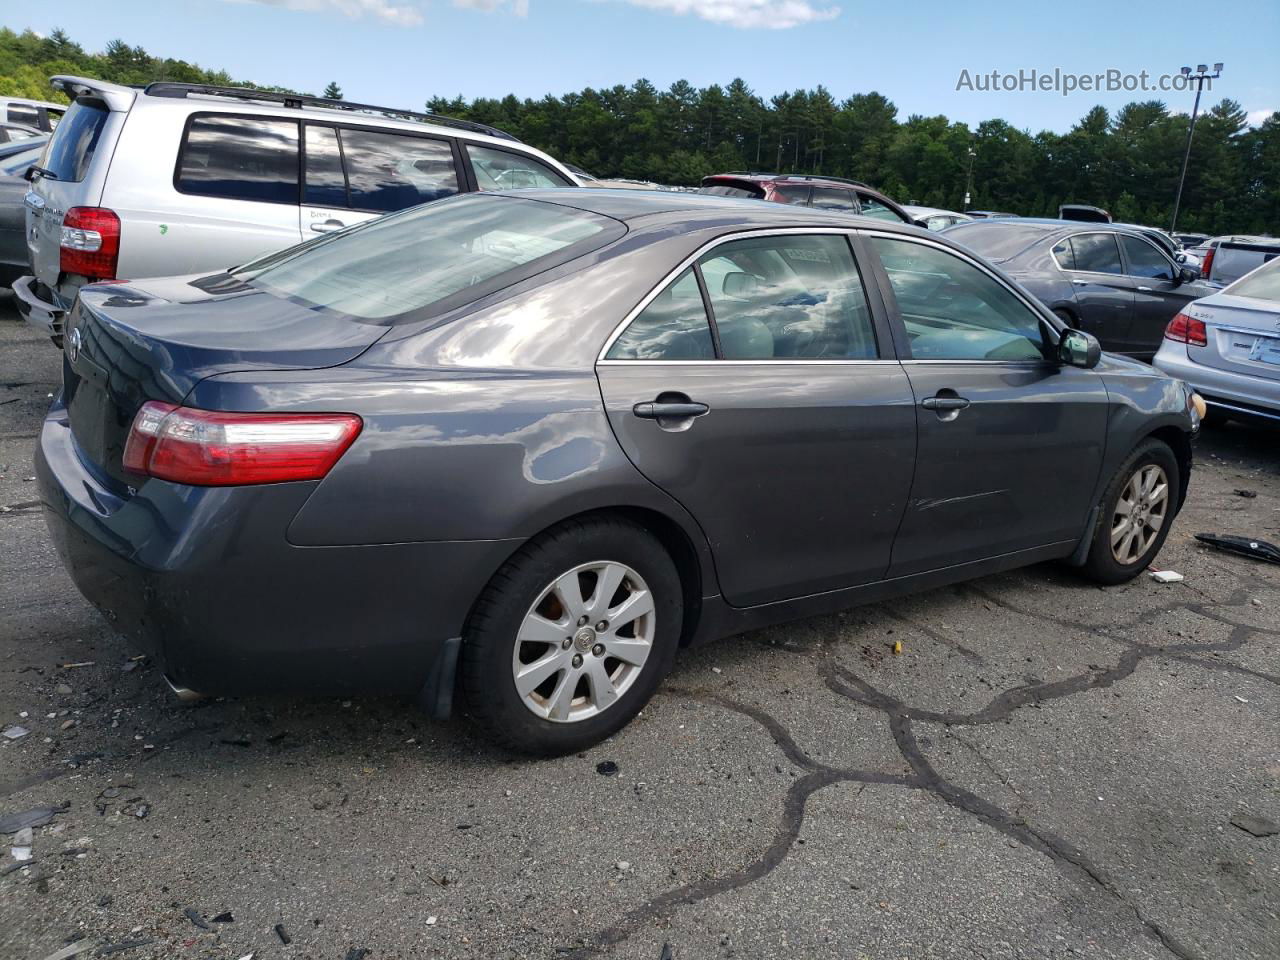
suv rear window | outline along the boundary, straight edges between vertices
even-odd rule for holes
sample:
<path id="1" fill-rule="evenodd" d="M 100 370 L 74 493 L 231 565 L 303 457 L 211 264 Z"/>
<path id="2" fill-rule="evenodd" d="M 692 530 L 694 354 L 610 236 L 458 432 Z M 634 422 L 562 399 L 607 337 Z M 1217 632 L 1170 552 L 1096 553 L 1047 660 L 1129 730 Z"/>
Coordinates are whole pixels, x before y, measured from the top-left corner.
<path id="1" fill-rule="evenodd" d="M 297 121 L 232 116 L 223 114 L 204 114 L 191 117 L 180 151 L 174 182 L 179 192 L 219 198 L 298 204 L 299 133 Z M 70 122 L 69 116 L 61 126 Z"/>
<path id="2" fill-rule="evenodd" d="M 105 107 L 87 100 L 77 100 L 71 105 L 54 133 L 42 165 L 61 181 L 78 182 L 83 180 L 88 170 L 110 112 Z"/>
<path id="3" fill-rule="evenodd" d="M 764 197 L 764 190 L 760 188 L 751 188 L 721 184 L 713 184 L 700 187 L 697 192 L 705 195 L 757 199 Z"/>
<path id="4" fill-rule="evenodd" d="M 361 320 L 422 319 L 428 307 L 433 315 L 461 306 L 611 242 L 626 231 L 619 221 L 563 206 L 524 199 L 468 194 L 387 215 L 306 244 L 260 259 L 233 272 L 271 293 L 340 312 Z"/>

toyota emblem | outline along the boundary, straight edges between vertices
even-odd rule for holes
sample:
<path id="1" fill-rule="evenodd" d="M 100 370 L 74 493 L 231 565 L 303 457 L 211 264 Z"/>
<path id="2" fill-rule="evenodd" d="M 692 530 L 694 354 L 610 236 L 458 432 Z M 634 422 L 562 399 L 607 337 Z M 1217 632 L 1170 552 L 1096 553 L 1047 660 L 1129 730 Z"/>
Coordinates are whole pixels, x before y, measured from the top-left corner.
<path id="1" fill-rule="evenodd" d="M 82 344 L 82 335 L 79 328 L 73 328 L 69 335 L 67 343 L 67 350 L 68 358 L 71 363 L 75 363 L 78 357 Z"/>

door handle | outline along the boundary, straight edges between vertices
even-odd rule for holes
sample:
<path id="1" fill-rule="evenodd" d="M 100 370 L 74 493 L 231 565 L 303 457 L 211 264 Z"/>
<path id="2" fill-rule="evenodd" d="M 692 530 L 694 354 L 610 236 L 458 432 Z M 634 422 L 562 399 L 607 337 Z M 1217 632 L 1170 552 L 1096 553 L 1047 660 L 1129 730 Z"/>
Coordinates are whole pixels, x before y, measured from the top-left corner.
<path id="1" fill-rule="evenodd" d="M 325 233 L 334 232 L 344 228 L 345 224 L 341 221 L 334 219 L 329 219 L 321 222 L 313 222 L 310 226 L 311 231 L 319 233 Z"/>
<path id="2" fill-rule="evenodd" d="M 1142 292 L 1152 292 L 1152 288 L 1148 286 L 1143 286 L 1141 285 L 1136 287 L 1136 290 Z"/>
<path id="3" fill-rule="evenodd" d="M 690 401 L 680 402 L 658 401 L 636 403 L 633 408 L 633 413 L 636 417 L 644 419 L 677 419 L 698 417 L 707 414 L 710 410 L 709 406 L 703 403 Z"/>
<path id="4" fill-rule="evenodd" d="M 1072 282 L 1074 285 L 1083 286 L 1089 286 L 1090 281 L 1079 279 L 1073 279 Z"/>
<path id="5" fill-rule="evenodd" d="M 946 411 L 959 410 L 969 407 L 971 402 L 966 398 L 951 396 L 935 396 L 925 398 L 920 401 L 920 405 L 927 409 Z"/>

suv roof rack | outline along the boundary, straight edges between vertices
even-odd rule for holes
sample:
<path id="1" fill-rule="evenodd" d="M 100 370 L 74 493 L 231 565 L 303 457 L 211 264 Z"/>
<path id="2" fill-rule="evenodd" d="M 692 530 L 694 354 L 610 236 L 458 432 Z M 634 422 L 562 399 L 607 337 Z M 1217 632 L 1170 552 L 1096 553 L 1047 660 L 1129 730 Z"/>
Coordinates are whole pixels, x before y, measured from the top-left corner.
<path id="1" fill-rule="evenodd" d="M 816 174 L 810 175 L 789 174 L 780 176 L 777 179 L 784 180 L 792 180 L 813 181 L 818 180 L 836 182 L 862 187 L 869 189 L 875 189 L 862 181 L 836 176 L 820 175 Z"/>
<path id="2" fill-rule="evenodd" d="M 152 82 L 143 90 L 148 96 L 175 98 L 185 98 L 190 95 L 224 97 L 278 103 L 288 108 L 317 107 L 349 112 L 376 113 L 392 119 L 408 119 L 462 129 L 516 142 L 521 142 L 509 133 L 487 125 L 440 115 L 298 94 L 267 91 L 254 88 L 173 82 Z"/>

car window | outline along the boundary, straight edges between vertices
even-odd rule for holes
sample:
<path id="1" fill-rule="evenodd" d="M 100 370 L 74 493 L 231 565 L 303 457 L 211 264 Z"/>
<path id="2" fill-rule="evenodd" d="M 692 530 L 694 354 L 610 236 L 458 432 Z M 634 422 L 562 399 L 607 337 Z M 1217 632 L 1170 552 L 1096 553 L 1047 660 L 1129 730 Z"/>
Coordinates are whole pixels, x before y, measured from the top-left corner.
<path id="1" fill-rule="evenodd" d="M 861 215 L 866 217 L 897 222 L 903 222 L 903 218 L 889 206 L 865 193 L 859 193 L 858 196 Z"/>
<path id="2" fill-rule="evenodd" d="M 760 359 L 873 359 L 877 356 L 876 341 L 861 278 L 846 238 L 842 235 L 786 236 L 739 239 L 719 246 L 699 262 L 708 293 L 723 358 L 733 360 Z"/>
<path id="3" fill-rule="evenodd" d="M 690 266 L 641 311 L 609 348 L 605 359 L 684 360 L 713 360 L 715 356 L 710 326 L 694 272 Z"/>
<path id="4" fill-rule="evenodd" d="M 348 206 L 347 186 L 342 163 L 337 131 L 333 128 L 308 124 L 306 128 L 304 203 L 316 206 L 344 208 Z"/>
<path id="5" fill-rule="evenodd" d="M 940 231 L 951 225 L 955 222 L 954 219 L 948 216 L 936 215 L 926 219 L 926 225 L 928 230 L 935 231 Z"/>
<path id="6" fill-rule="evenodd" d="M 852 212 L 856 209 L 851 191 L 844 189 L 814 186 L 810 201 L 811 206 L 816 208 Z"/>
<path id="7" fill-rule="evenodd" d="M 950 252 L 931 245 L 876 236 L 873 241 L 888 276 L 909 339 L 914 360 L 1041 360 L 1044 356 L 1044 337 L 1040 316 L 986 272 Z"/>
<path id="8" fill-rule="evenodd" d="M 774 202 L 801 204 L 807 203 L 809 197 L 810 189 L 809 184 L 799 185 L 788 185 L 784 184 L 775 186 L 773 196 Z"/>
<path id="9" fill-rule="evenodd" d="M 522 199 L 466 194 L 383 216 L 265 257 L 232 272 L 269 292 L 366 320 L 419 319 L 444 313 L 603 246 L 626 232 L 618 221 L 563 206 Z"/>
<path id="10" fill-rule="evenodd" d="M 1222 292 L 1231 295 L 1274 301 L 1280 301 L 1280 257 L 1270 261 L 1226 287 Z"/>
<path id="11" fill-rule="evenodd" d="M 451 196 L 459 192 L 458 177 L 451 146 L 446 140 L 374 131 L 342 128 L 340 134 L 351 205 L 354 209 L 389 212 Z"/>
<path id="12" fill-rule="evenodd" d="M 760 188 L 754 187 L 750 188 L 738 186 L 721 184 L 712 184 L 702 186 L 696 191 L 701 194 L 728 197 L 757 199 L 763 197 L 764 191 Z"/>
<path id="13" fill-rule="evenodd" d="M 33 106 L 18 104 L 11 104 L 8 108 L 8 122 L 13 123 L 34 126 L 39 126 L 39 109 Z"/>
<path id="14" fill-rule="evenodd" d="M 79 182 L 84 179 L 109 116 L 109 110 L 86 101 L 77 100 L 71 104 L 63 120 L 50 141 L 43 166 L 61 181 Z"/>
<path id="15" fill-rule="evenodd" d="M 1065 270 L 1077 270 L 1073 249 L 1069 239 L 1062 239 L 1052 248 L 1052 252 L 1060 267 Z"/>
<path id="16" fill-rule="evenodd" d="M 546 164 L 528 155 L 488 147 L 473 143 L 467 143 L 466 148 L 472 163 L 479 189 L 491 191 L 500 190 L 573 186 L 562 175 Z"/>
<path id="17" fill-rule="evenodd" d="M 1069 238 L 1075 265 L 1073 269 L 1079 271 L 1114 274 L 1124 274 L 1115 235 L 1111 233 L 1092 233 L 1077 235 Z"/>
<path id="18" fill-rule="evenodd" d="M 1128 274 L 1136 277 L 1169 280 L 1173 280 L 1173 270 L 1167 259 L 1149 242 L 1137 237 L 1122 235 L 1120 239 L 1128 262 Z"/>
<path id="19" fill-rule="evenodd" d="M 192 116 L 180 151 L 175 185 L 180 192 L 218 198 L 298 204 L 298 124 L 294 121 L 207 114 Z M 59 129 L 71 122 L 70 114 Z"/>

